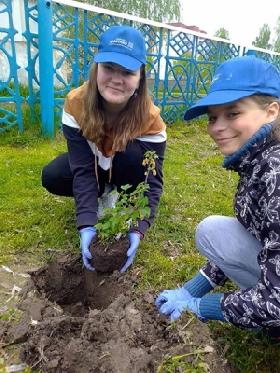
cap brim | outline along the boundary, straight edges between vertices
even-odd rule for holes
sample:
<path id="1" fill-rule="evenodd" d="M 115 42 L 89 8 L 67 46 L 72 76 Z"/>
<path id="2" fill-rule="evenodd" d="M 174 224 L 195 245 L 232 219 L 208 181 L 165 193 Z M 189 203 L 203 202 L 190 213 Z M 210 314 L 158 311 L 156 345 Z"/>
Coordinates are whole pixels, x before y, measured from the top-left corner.
<path id="1" fill-rule="evenodd" d="M 143 63 L 137 59 L 133 57 L 119 53 L 113 52 L 102 52 L 97 54 L 94 58 L 94 62 L 99 63 L 104 63 L 109 62 L 117 64 L 128 70 L 133 71 L 135 71 L 139 69 Z"/>
<path id="2" fill-rule="evenodd" d="M 190 120 L 207 113 L 208 109 L 208 106 L 219 105 L 226 104 L 254 94 L 254 92 L 250 91 L 242 91 L 232 90 L 230 91 L 217 91 L 211 92 L 206 96 L 201 99 L 193 106 L 185 112 L 184 119 L 186 120 Z"/>

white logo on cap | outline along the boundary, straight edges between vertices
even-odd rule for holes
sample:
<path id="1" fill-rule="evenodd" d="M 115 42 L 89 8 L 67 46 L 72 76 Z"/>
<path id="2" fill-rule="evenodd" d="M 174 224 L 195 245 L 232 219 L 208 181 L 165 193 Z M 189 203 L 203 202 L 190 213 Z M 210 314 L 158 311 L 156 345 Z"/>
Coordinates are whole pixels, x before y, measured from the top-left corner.
<path id="1" fill-rule="evenodd" d="M 134 43 L 130 41 L 124 40 L 126 39 L 117 38 L 110 41 L 111 46 L 112 45 L 121 46 L 126 48 L 130 50 L 132 50 L 134 45 Z"/>
<path id="2" fill-rule="evenodd" d="M 213 78 L 212 83 L 221 79 L 227 80 L 231 80 L 233 76 L 233 74 L 231 73 L 227 74 L 223 74 L 219 73 L 221 74 L 216 74 Z"/>

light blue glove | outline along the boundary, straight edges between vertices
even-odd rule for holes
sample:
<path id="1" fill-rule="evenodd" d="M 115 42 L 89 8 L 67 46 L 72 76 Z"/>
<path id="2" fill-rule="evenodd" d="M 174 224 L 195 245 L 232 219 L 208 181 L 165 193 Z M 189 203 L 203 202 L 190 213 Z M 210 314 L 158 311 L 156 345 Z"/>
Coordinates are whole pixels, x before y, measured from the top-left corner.
<path id="1" fill-rule="evenodd" d="M 123 267 L 121 268 L 120 272 L 122 273 L 126 271 L 127 269 L 132 263 L 135 257 L 141 240 L 141 236 L 140 233 L 136 232 L 132 232 L 128 234 L 130 243 L 130 247 L 128 248 L 127 255 L 127 260 Z"/>
<path id="2" fill-rule="evenodd" d="M 171 290 L 165 290 L 156 298 L 155 305 L 159 308 L 159 312 L 164 315 L 170 316 L 171 321 L 174 321 L 178 319 L 184 311 L 188 310 L 194 313 L 200 318 L 202 318 L 199 309 L 199 305 L 202 298 L 196 298 L 191 296 L 189 292 L 183 287 L 177 289 Z"/>
<path id="3" fill-rule="evenodd" d="M 82 228 L 80 231 L 80 244 L 82 255 L 83 263 L 85 267 L 89 270 L 93 271 L 95 270 L 90 263 L 90 261 L 92 258 L 92 256 L 89 249 L 92 241 L 96 234 L 96 229 L 93 227 L 85 227 L 87 228 Z"/>

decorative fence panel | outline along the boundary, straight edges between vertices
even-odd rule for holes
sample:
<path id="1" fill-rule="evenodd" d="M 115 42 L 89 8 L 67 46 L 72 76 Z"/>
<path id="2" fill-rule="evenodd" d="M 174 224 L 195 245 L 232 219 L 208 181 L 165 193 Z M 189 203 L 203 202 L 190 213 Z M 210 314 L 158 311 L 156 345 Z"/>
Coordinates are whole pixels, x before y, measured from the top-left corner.
<path id="1" fill-rule="evenodd" d="M 108 27 L 119 24 L 127 24 L 138 28 L 145 37 L 148 54 L 147 75 L 149 89 L 156 104 L 161 108 L 162 115 L 168 124 L 183 118 L 184 110 L 206 93 L 216 67 L 223 61 L 230 58 L 248 53 L 248 48 L 243 47 L 221 39 L 208 37 L 204 34 L 199 34 L 186 29 L 178 28 L 103 9 L 88 5 L 72 0 L 24 0 L 25 29 L 22 33 L 25 41 L 27 65 L 26 69 L 28 93 L 25 102 L 34 113 L 34 105 L 40 102 L 42 128 L 44 135 L 54 136 L 54 117 L 59 118 L 65 95 L 74 87 L 78 86 L 87 79 L 90 66 L 97 47 L 100 34 L 105 31 Z M 6 38 L 0 38 L 0 50 L 7 56 L 11 73 L 9 78 L 0 85 L 0 103 L 10 100 L 14 103 L 14 110 L 10 110 L 13 120 L 9 125 L 7 109 L 0 109 L 0 117 L 1 129 L 9 128 L 16 124 L 22 129 L 21 104 L 23 97 L 20 96 L 17 75 L 18 68 L 15 49 L 13 45 L 13 37 L 16 32 L 13 27 L 11 0 L 0 0 L 4 5 L 4 11 L 9 14 L 9 27 L 0 29 L 0 33 L 7 32 Z M 255 48 L 249 51 L 273 63 L 280 69 L 280 54 L 273 53 Z M 7 37 L 12 45 L 9 55 L 3 46 Z M 9 97 L 1 97 L 3 88 L 9 93 Z"/>
<path id="2" fill-rule="evenodd" d="M 23 130 L 23 122 L 21 106 L 23 100 L 20 93 L 17 71 L 20 67 L 18 66 L 16 61 L 15 38 L 16 31 L 13 24 L 11 0 L 0 0 L 0 13 L 2 22 L 0 24 L 0 64 L 2 63 L 5 67 L 0 82 L 0 133 L 16 125 L 17 125 L 20 130 Z"/>

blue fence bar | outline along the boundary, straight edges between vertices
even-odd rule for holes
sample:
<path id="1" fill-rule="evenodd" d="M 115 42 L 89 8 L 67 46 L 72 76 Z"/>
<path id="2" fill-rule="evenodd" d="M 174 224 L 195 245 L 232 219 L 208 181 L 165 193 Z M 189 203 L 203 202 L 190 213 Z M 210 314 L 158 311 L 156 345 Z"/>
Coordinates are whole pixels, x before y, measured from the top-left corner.
<path id="1" fill-rule="evenodd" d="M 12 13 L 11 0 L 0 0 L 0 12 L 2 20 L 0 30 L 0 35 L 3 35 L 0 41 L 0 57 L 2 57 L 0 63 L 6 63 L 5 69 L 0 81 L 0 133 L 8 129 L 17 125 L 19 130 L 23 132 L 23 122 L 21 105 L 23 100 L 20 93 L 17 71 L 20 67 L 17 63 L 14 37 L 17 32 L 14 27 Z"/>
<path id="2" fill-rule="evenodd" d="M 44 135 L 54 137 L 54 79 L 53 56 L 53 43 L 52 20 L 52 10 L 51 1 L 42 0 L 38 0 L 38 18 L 39 22 L 38 26 L 39 42 L 39 66 L 40 92 L 41 114 L 42 126 Z"/>
<path id="3" fill-rule="evenodd" d="M 27 67 L 26 66 L 27 78 L 28 95 L 26 99 L 28 103 L 30 109 L 31 115 L 31 119 L 32 123 L 36 123 L 35 110 L 35 104 L 40 102 L 40 97 L 39 86 L 40 88 L 39 78 L 35 72 L 35 67 L 39 57 L 38 36 L 38 32 L 31 29 L 32 23 L 38 25 L 38 19 L 37 4 L 28 2 L 30 0 L 24 0 L 24 8 L 25 30 L 23 33 L 23 35 L 26 41 Z"/>
<path id="4" fill-rule="evenodd" d="M 40 104 L 42 128 L 43 134 L 51 137 L 55 134 L 54 117 L 59 119 L 65 95 L 73 88 L 78 86 L 85 81 L 97 47 L 100 35 L 109 27 L 119 24 L 127 24 L 138 28 L 145 37 L 148 54 L 148 62 L 146 67 L 148 86 L 155 102 L 161 109 L 162 116 L 168 124 L 182 119 L 184 111 L 199 98 L 206 94 L 216 68 L 223 60 L 253 52 L 257 56 L 271 62 L 280 70 L 280 54 L 251 47 L 247 48 L 222 39 L 212 38 L 205 34 L 198 34 L 187 29 L 174 27 L 151 21 L 102 9 L 73 0 L 0 0 L 0 5 L 4 3 L 4 9 L 0 9 L 0 22 L 2 12 L 9 14 L 9 24 L 5 29 L 6 35 L 2 40 L 0 35 L 0 63 L 1 61 L 1 51 L 5 54 L 13 77 L 0 82 L 0 131 L 15 125 L 22 130 L 21 98 L 19 91 L 17 72 L 19 68 L 16 62 L 17 52 L 13 44 L 15 31 L 12 22 L 12 8 L 11 3 L 16 2 L 22 6 L 25 17 L 25 30 L 20 31 L 25 39 L 26 47 L 25 51 L 27 63 L 24 67 L 26 71 L 26 85 L 28 89 L 26 100 L 35 121 L 34 110 L 35 104 Z M 16 109 L 9 111 L 12 121 L 6 114 L 8 97 Z M 8 52 L 4 45 L 7 37 L 13 47 Z M 6 93 L 4 98 L 2 92 Z"/>

